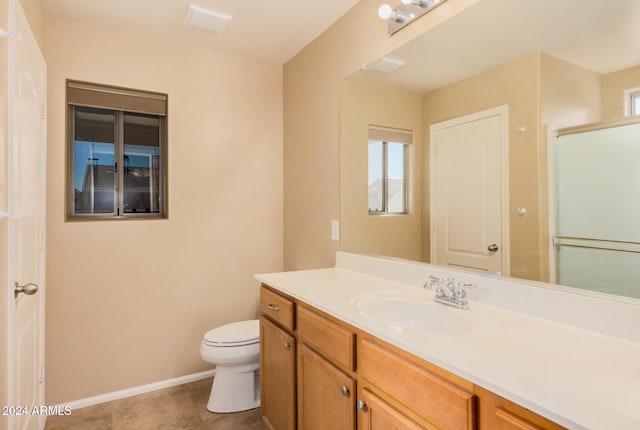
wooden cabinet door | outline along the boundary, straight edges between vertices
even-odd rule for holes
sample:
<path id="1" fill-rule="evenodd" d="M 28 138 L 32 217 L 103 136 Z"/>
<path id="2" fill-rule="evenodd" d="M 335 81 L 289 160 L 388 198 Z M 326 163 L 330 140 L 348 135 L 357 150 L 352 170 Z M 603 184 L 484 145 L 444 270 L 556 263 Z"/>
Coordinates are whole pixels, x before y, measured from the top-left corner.
<path id="1" fill-rule="evenodd" d="M 359 430 L 423 430 L 426 428 L 419 425 L 386 403 L 373 393 L 365 389 L 360 392 L 360 400 L 364 403 L 358 404 L 358 416 Z"/>
<path id="2" fill-rule="evenodd" d="M 355 380 L 334 366 L 303 343 L 301 343 L 298 352 L 298 430 L 355 430 L 356 423 L 355 404 Z"/>
<path id="3" fill-rule="evenodd" d="M 480 430 L 566 430 L 565 428 L 529 410 L 485 389 L 477 386 L 475 390 L 479 398 L 480 413 L 479 416 L 479 426 Z"/>
<path id="4" fill-rule="evenodd" d="M 513 414 L 503 409 L 499 408 L 500 409 L 496 409 L 496 430 L 540 430 L 542 428 L 528 421 L 523 418 Z"/>
<path id="5" fill-rule="evenodd" d="M 296 411 L 295 392 L 295 338 L 262 316 L 260 320 L 261 386 L 261 413 L 266 427 L 270 430 L 295 430 Z"/>

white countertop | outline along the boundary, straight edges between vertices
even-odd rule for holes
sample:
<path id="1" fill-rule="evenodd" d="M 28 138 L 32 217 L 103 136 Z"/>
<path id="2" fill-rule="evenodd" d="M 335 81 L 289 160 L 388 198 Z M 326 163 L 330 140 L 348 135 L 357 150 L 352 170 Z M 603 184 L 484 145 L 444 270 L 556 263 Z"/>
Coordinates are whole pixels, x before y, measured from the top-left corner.
<path id="1" fill-rule="evenodd" d="M 571 429 L 598 429 L 607 430 L 640 429 L 640 342 L 635 341 L 634 333 L 640 330 L 640 307 L 634 305 L 572 296 L 510 280 L 474 276 L 420 263 L 411 263 L 340 253 L 334 268 L 256 275 L 255 279 L 466 379 Z M 404 330 L 391 327 L 363 316 L 355 306 L 359 298 L 391 293 L 420 301 L 432 298 L 434 293 L 421 288 L 430 273 L 440 276 L 455 276 L 457 281 L 477 283 L 479 293 L 472 296 L 470 309 L 463 310 L 435 303 L 458 317 L 469 320 L 471 329 L 442 334 L 437 330 Z M 607 327 L 599 332 L 583 327 L 603 319 L 602 314 L 610 313 L 625 325 Z M 562 301 L 563 306 L 558 315 L 528 312 L 527 305 L 538 307 Z M 520 303 L 506 308 L 501 292 L 505 287 Z M 384 274 L 370 275 L 386 265 Z M 610 329 L 623 336 L 608 335 Z"/>

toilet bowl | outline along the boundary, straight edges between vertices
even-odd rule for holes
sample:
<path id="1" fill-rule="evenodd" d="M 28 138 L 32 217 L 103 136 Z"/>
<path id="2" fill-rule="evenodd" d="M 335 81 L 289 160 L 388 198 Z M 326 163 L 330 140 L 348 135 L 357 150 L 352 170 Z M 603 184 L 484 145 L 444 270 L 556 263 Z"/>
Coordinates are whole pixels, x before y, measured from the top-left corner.
<path id="1" fill-rule="evenodd" d="M 260 404 L 259 361 L 260 354 L 259 335 L 259 320 L 247 320 L 221 326 L 206 333 L 202 341 L 200 350 L 202 359 L 216 365 L 216 371 L 207 407 L 209 411 L 219 413 L 235 412 L 257 408 Z"/>

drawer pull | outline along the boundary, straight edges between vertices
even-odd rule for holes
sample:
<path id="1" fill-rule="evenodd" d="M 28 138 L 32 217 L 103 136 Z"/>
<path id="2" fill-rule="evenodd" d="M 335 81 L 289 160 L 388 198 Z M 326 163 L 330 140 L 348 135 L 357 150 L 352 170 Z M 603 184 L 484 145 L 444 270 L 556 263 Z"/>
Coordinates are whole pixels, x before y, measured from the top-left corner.
<path id="1" fill-rule="evenodd" d="M 274 304 L 268 304 L 268 309 L 278 312 L 276 311 L 279 311 L 279 306 Z"/>
<path id="2" fill-rule="evenodd" d="M 289 342 L 285 342 L 284 344 L 284 348 L 285 350 L 289 350 L 290 349 L 290 345 Z"/>
<path id="3" fill-rule="evenodd" d="M 365 411 L 366 407 L 366 402 L 362 400 L 357 400 L 356 405 L 357 409 L 361 411 Z"/>
<path id="4" fill-rule="evenodd" d="M 343 396 L 348 397 L 350 392 L 348 388 L 347 387 L 343 385 L 340 389 L 340 392 Z"/>

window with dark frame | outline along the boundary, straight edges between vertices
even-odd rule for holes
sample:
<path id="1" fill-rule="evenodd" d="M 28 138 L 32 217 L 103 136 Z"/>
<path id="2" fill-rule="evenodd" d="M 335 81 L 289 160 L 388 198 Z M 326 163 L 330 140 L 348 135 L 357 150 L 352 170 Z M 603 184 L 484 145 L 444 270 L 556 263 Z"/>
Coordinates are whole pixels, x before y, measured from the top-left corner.
<path id="1" fill-rule="evenodd" d="M 69 127 L 68 148 L 69 169 L 67 174 L 68 190 L 67 214 L 69 219 L 102 219 L 148 217 L 159 218 L 166 217 L 166 146 L 167 95 L 73 81 L 67 81 L 68 123 Z"/>
<path id="2" fill-rule="evenodd" d="M 368 153 L 368 211 L 369 215 L 393 214 L 408 214 L 408 209 L 408 165 L 409 149 L 412 142 L 412 132 L 408 131 L 369 126 Z"/>

